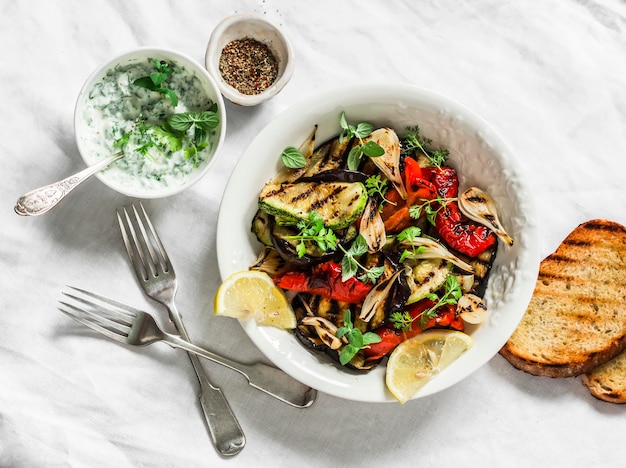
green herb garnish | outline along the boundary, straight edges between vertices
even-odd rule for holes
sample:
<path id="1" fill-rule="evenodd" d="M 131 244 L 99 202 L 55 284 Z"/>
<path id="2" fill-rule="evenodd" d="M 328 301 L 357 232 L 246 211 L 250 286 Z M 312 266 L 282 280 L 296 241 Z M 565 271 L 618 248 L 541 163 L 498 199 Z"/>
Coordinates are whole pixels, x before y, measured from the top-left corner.
<path id="1" fill-rule="evenodd" d="M 437 195 L 437 198 L 430 200 L 424 200 L 422 204 L 412 205 L 409 208 L 409 216 L 414 219 L 419 219 L 423 213 L 430 224 L 435 225 L 437 213 L 449 203 L 458 199 L 456 198 L 444 198 Z"/>
<path id="2" fill-rule="evenodd" d="M 356 275 L 360 268 L 364 272 L 358 279 L 365 282 L 369 282 L 373 283 L 381 276 L 384 271 L 384 266 L 376 266 L 368 269 L 357 261 L 356 259 L 367 252 L 367 244 L 365 238 L 360 234 L 353 242 L 348 250 L 346 250 L 339 244 L 339 248 L 344 252 L 344 256 L 342 260 L 342 281 L 346 281 L 350 278 Z"/>
<path id="3" fill-rule="evenodd" d="M 354 328 L 351 319 L 351 314 L 348 309 L 344 314 L 344 323 L 342 327 L 339 327 L 335 335 L 337 338 L 346 337 L 348 344 L 343 346 L 339 354 L 340 364 L 345 365 L 362 349 L 369 347 L 370 344 L 381 342 L 381 337 L 375 333 L 371 332 L 362 333 L 358 328 Z"/>
<path id="4" fill-rule="evenodd" d="M 370 197 L 376 196 L 380 197 L 381 201 L 379 208 L 382 210 L 383 203 L 396 204 L 385 197 L 389 189 L 388 179 L 383 179 L 379 174 L 368 177 L 365 182 L 365 185 L 367 193 Z"/>
<path id="5" fill-rule="evenodd" d="M 441 149 L 430 151 L 426 149 L 433 142 L 430 139 L 421 137 L 419 126 L 407 127 L 405 134 L 403 137 L 403 146 L 401 152 L 403 154 L 409 155 L 415 152 L 420 152 L 425 156 L 426 156 L 433 166 L 440 167 L 445 163 L 449 155 L 449 151 L 446 149 Z"/>
<path id="6" fill-rule="evenodd" d="M 141 77 L 135 80 L 133 84 L 140 87 L 166 95 L 170 100 L 173 107 L 175 107 L 178 103 L 178 98 L 174 92 L 166 86 L 166 81 L 172 73 L 170 65 L 165 61 L 159 61 L 152 58 L 152 62 L 156 70 L 156 71 L 150 73 L 149 76 Z"/>
<path id="7" fill-rule="evenodd" d="M 374 141 L 369 141 L 363 144 L 363 139 L 370 135 L 374 129 L 372 125 L 364 122 L 360 123 L 355 126 L 348 124 L 345 115 L 343 111 L 340 118 L 340 125 L 342 129 L 340 136 L 340 143 L 346 139 L 355 138 L 359 140 L 360 144 L 353 147 L 349 153 L 347 161 L 348 169 L 353 170 L 357 170 L 363 156 L 372 157 L 380 157 L 385 153 L 384 149 Z"/>
<path id="8" fill-rule="evenodd" d="M 297 235 L 285 236 L 285 239 L 299 241 L 296 247 L 296 251 L 299 258 L 303 257 L 306 253 L 306 242 L 313 242 L 324 252 L 331 250 L 335 250 L 337 246 L 337 239 L 333 230 L 324 225 L 322 217 L 315 211 L 310 211 L 308 220 L 301 220 L 295 225 L 300 231 Z"/>
<path id="9" fill-rule="evenodd" d="M 400 262 L 403 262 L 406 258 L 412 254 L 415 255 L 422 253 L 426 248 L 422 246 L 415 247 L 414 243 L 416 238 L 420 237 L 422 233 L 420 227 L 412 226 L 405 229 L 398 234 L 396 238 L 400 242 L 404 241 L 408 241 L 411 245 L 411 250 L 404 250 L 400 258 Z"/>
<path id="10" fill-rule="evenodd" d="M 296 148 L 291 145 L 283 150 L 281 154 L 281 158 L 283 163 L 285 167 L 296 169 L 304 167 L 306 164 L 306 159 L 302 153 Z"/>
<path id="11" fill-rule="evenodd" d="M 184 155 L 186 159 L 193 159 L 195 168 L 199 163 L 199 152 L 208 146 L 208 135 L 219 123 L 219 115 L 213 110 L 198 112 L 188 112 L 172 114 L 160 125 L 148 125 L 144 119 L 140 119 L 132 130 L 115 141 L 114 147 L 121 148 L 130 142 L 133 136 L 138 144 L 134 150 L 154 161 L 148 150 L 153 148 L 166 155 L 169 147 L 169 152 L 175 152 L 184 148 Z M 188 137 L 186 132 L 193 128 L 193 137 Z M 217 109 L 213 105 L 211 109 Z"/>
<path id="12" fill-rule="evenodd" d="M 440 296 L 435 293 L 428 294 L 427 298 L 434 302 L 433 306 L 424 310 L 418 317 L 412 318 L 408 311 L 391 313 L 390 321 L 395 328 L 405 332 L 410 330 L 414 321 L 419 318 L 421 328 L 424 328 L 428 321 L 437 316 L 437 310 L 444 305 L 452 305 L 457 304 L 462 295 L 462 291 L 456 275 L 449 274 L 446 278 L 442 295 Z"/>

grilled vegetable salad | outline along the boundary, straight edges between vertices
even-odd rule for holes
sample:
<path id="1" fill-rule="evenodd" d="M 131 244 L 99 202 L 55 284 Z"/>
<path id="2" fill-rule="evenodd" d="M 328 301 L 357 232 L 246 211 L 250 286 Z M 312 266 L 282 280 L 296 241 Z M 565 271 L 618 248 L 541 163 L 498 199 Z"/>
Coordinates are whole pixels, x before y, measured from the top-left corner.
<path id="1" fill-rule="evenodd" d="M 258 201 L 258 210 L 252 221 L 252 230 L 263 247 L 257 262 L 250 268 L 265 271 L 290 299 L 298 321 L 295 333 L 306 347 L 324 353 L 348 368 L 367 371 L 378 364 L 401 342 L 429 328 L 445 328 L 463 331 L 466 323 L 480 323 L 487 317 L 487 309 L 482 299 L 500 238 L 508 246 L 514 242 L 500 224 L 492 198 L 475 186 L 460 194 L 456 170 L 447 164 L 448 150 L 432 148 L 430 140 L 422 137 L 417 126 L 406 129 L 400 138 L 391 128 L 375 129 L 368 123 L 349 124 L 343 113 L 340 120 L 341 134 L 315 148 L 315 130 L 300 148 L 287 147 L 282 155 L 284 168 L 262 188 Z"/>

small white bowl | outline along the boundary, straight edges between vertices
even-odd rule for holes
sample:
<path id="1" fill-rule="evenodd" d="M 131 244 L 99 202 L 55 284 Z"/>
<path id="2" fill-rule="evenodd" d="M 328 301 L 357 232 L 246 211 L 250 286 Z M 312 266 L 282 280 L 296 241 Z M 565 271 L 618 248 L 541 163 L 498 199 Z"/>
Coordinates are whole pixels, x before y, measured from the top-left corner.
<path id="1" fill-rule="evenodd" d="M 205 55 L 205 67 L 217 83 L 221 92 L 224 97 L 235 104 L 246 106 L 254 106 L 270 99 L 280 92 L 290 79 L 293 72 L 293 49 L 288 39 L 278 27 L 260 15 L 244 13 L 240 13 L 228 17 L 221 21 L 212 32 Z M 252 38 L 266 45 L 274 55 L 278 63 L 278 74 L 273 84 L 259 94 L 243 94 L 224 80 L 219 69 L 219 63 L 222 51 L 229 42 L 245 38 Z"/>
<path id="2" fill-rule="evenodd" d="M 120 151 L 112 145 L 116 137 L 109 136 L 115 127 L 127 128 L 140 110 L 148 112 L 144 99 L 150 99 L 155 102 L 169 99 L 165 95 L 129 85 L 139 74 L 133 71 L 122 73 L 122 69 L 148 64 L 150 60 L 166 61 L 176 68 L 178 76 L 185 76 L 184 85 L 182 79 L 171 85 L 177 87 L 178 105 L 174 108 L 163 103 L 157 105 L 162 114 L 158 120 L 162 120 L 168 115 L 188 110 L 199 111 L 206 110 L 210 102 L 216 104 L 219 124 L 209 132 L 208 147 L 202 151 L 202 157 L 197 166 L 191 168 L 180 152 L 169 158 L 164 158 L 157 171 L 151 160 L 143 159 L 133 152 L 98 173 L 97 177 L 105 184 L 114 190 L 127 196 L 146 199 L 167 197 L 179 193 L 196 182 L 208 172 L 225 137 L 226 129 L 226 114 L 223 98 L 214 80 L 200 64 L 185 55 L 166 49 L 145 47 L 133 50 L 116 57 L 97 68 L 87 79 L 78 96 L 75 108 L 74 121 L 75 136 L 79 152 L 88 167 Z M 113 83 L 124 92 L 119 99 L 120 111 L 98 111 L 96 103 L 113 103 L 105 98 L 111 87 L 105 83 Z M 134 167 L 144 167 L 143 173 L 153 170 L 151 178 L 131 173 L 131 169 L 123 169 L 127 163 L 130 167 L 131 161 Z M 168 82 L 174 83 L 172 74 Z"/>

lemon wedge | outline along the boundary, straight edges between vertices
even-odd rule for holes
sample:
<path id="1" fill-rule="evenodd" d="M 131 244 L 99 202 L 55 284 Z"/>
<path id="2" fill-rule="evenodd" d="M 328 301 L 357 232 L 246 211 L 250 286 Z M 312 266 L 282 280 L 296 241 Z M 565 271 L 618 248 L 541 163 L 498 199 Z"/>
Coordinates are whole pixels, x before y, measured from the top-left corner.
<path id="1" fill-rule="evenodd" d="M 403 342 L 394 349 L 388 360 L 386 374 L 386 386 L 392 394 L 401 404 L 409 400 L 429 381 L 438 373 L 447 367 L 466 351 L 473 346 L 473 339 L 468 335 L 459 331 L 447 330 L 428 330 L 413 337 Z"/>
<path id="2" fill-rule="evenodd" d="M 225 316 L 246 320 L 253 319 L 260 325 L 273 326 L 282 329 L 292 329 L 296 327 L 296 317 L 282 290 L 275 285 L 270 277 L 264 272 L 251 270 L 237 272 L 228 277 L 219 287 L 214 300 L 214 311 L 216 315 Z"/>

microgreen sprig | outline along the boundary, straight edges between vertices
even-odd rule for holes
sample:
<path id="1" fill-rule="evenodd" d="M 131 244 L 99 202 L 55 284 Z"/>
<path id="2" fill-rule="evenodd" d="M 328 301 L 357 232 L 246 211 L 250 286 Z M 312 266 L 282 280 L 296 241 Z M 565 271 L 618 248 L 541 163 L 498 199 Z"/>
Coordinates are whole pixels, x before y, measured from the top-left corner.
<path id="1" fill-rule="evenodd" d="M 444 198 L 437 195 L 437 198 L 430 200 L 424 200 L 421 204 L 411 205 L 409 208 L 409 214 L 412 219 L 419 219 L 423 213 L 430 224 L 435 225 L 435 219 L 438 211 L 444 208 L 449 203 L 457 200 L 457 198 Z"/>
<path id="2" fill-rule="evenodd" d="M 396 238 L 400 242 L 404 241 L 408 241 L 411 245 L 411 250 L 404 250 L 400 258 L 400 262 L 403 262 L 406 258 L 412 254 L 416 255 L 421 253 L 427 248 L 423 246 L 416 247 L 414 244 L 416 238 L 420 237 L 422 233 L 421 229 L 415 226 L 410 226 L 399 233 Z"/>
<path id="3" fill-rule="evenodd" d="M 324 226 L 323 219 L 316 211 L 310 211 L 308 219 L 298 221 L 296 227 L 300 230 L 298 234 L 290 236 L 285 236 L 285 239 L 290 240 L 299 241 L 296 247 L 296 253 L 300 259 L 306 254 L 306 242 L 314 242 L 324 252 L 337 249 L 337 239 L 333 230 Z"/>
<path id="4" fill-rule="evenodd" d="M 381 177 L 379 173 L 371 176 L 366 179 L 365 184 L 367 194 L 371 197 L 376 195 L 380 197 L 381 201 L 379 209 L 383 209 L 382 208 L 383 203 L 389 203 L 395 205 L 396 203 L 391 201 L 386 198 L 386 195 L 389 189 L 388 180 Z"/>
<path id="5" fill-rule="evenodd" d="M 429 151 L 425 148 L 432 143 L 432 140 L 427 138 L 421 137 L 419 126 L 407 127 L 403 139 L 403 145 L 401 153 L 407 155 L 413 154 L 415 152 L 420 152 L 427 157 L 433 166 L 440 167 L 445 163 L 449 155 L 449 151 L 446 149 L 441 149 Z"/>
<path id="6" fill-rule="evenodd" d="M 362 349 L 369 347 L 370 344 L 381 342 L 381 337 L 375 333 L 371 332 L 362 333 L 358 328 L 354 328 L 351 319 L 351 314 L 348 309 L 344 314 L 344 322 L 343 326 L 338 328 L 335 334 L 337 338 L 345 337 L 349 343 L 343 346 L 339 354 L 340 364 L 345 365 Z"/>
<path id="7" fill-rule="evenodd" d="M 437 316 L 437 310 L 445 305 L 453 305 L 457 304 L 462 295 L 462 292 L 459 281 L 455 275 L 449 274 L 446 278 L 441 296 L 435 293 L 430 294 L 426 297 L 435 303 L 429 308 L 424 310 L 420 315 L 414 318 L 410 315 L 408 311 L 391 313 L 390 321 L 395 328 L 405 332 L 410 330 L 414 321 L 419 318 L 421 328 L 424 328 L 429 320 Z"/>
<path id="8" fill-rule="evenodd" d="M 365 238 L 360 234 L 353 242 L 348 250 L 346 250 L 339 244 L 339 248 L 344 252 L 344 256 L 342 260 L 342 281 L 346 281 L 350 278 L 355 276 L 360 268 L 364 272 L 358 279 L 365 282 L 369 282 L 373 283 L 381 276 L 384 271 L 384 266 L 378 266 L 367 268 L 358 262 L 356 259 L 367 252 L 367 244 Z"/>
<path id="9" fill-rule="evenodd" d="M 342 112 L 340 119 L 340 124 L 342 131 L 339 138 L 341 142 L 354 137 L 358 139 L 360 144 L 353 147 L 350 151 L 347 162 L 348 169 L 353 170 L 357 170 L 363 156 L 372 157 L 377 157 L 382 156 L 385 152 L 383 148 L 374 141 L 363 142 L 363 139 L 370 135 L 375 128 L 370 124 L 363 121 L 355 126 L 348 124 L 347 120 L 345 116 L 345 112 Z"/>
<path id="10" fill-rule="evenodd" d="M 141 77 L 135 80 L 133 84 L 140 87 L 166 95 L 170 100 L 173 107 L 175 107 L 178 103 L 178 98 L 174 92 L 165 83 L 171 74 L 172 70 L 169 64 L 165 61 L 161 60 L 151 59 L 156 71 L 151 72 L 148 76 Z"/>

